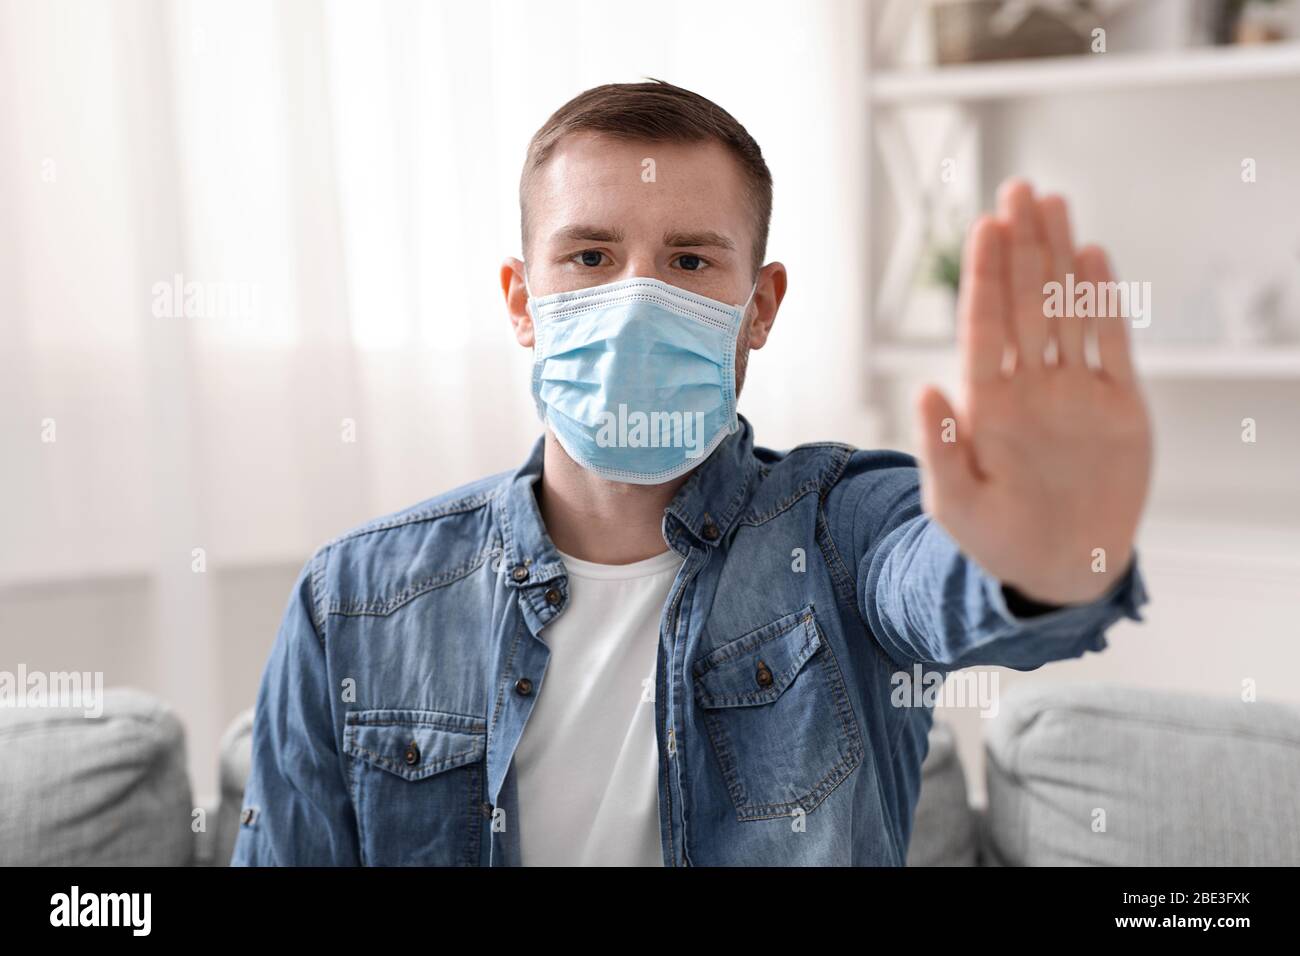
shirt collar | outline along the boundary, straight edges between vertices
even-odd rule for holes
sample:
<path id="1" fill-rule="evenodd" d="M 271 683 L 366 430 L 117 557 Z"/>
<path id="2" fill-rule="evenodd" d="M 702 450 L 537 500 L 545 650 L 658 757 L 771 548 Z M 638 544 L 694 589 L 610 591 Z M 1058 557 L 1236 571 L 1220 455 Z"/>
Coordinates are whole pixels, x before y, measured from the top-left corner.
<path id="1" fill-rule="evenodd" d="M 720 443 L 707 460 L 691 472 L 689 479 L 683 484 L 666 510 L 665 535 L 669 533 L 668 521 L 670 516 L 678 521 L 698 542 L 707 547 L 715 547 L 725 539 L 730 528 L 752 495 L 754 481 L 759 465 L 753 453 L 753 434 L 751 425 L 743 415 L 737 415 L 739 428 Z"/>
<path id="2" fill-rule="evenodd" d="M 726 437 L 699 467 L 695 468 L 665 510 L 664 537 L 671 542 L 674 520 L 701 545 L 711 549 L 725 539 L 730 528 L 750 498 L 759 464 L 753 453 L 753 428 L 743 415 L 738 415 L 739 429 Z M 514 587 L 540 584 L 564 575 L 564 566 L 543 525 L 534 489 L 541 476 L 544 454 L 545 436 L 538 437 L 527 460 L 508 478 L 499 512 L 502 528 L 505 580 Z"/>
<path id="3" fill-rule="evenodd" d="M 541 478 L 545 440 L 545 435 L 537 437 L 527 460 L 508 478 L 499 514 L 501 524 L 505 579 L 509 586 L 516 587 L 540 584 L 564 574 L 564 566 L 545 529 L 535 495 L 534 487 Z"/>

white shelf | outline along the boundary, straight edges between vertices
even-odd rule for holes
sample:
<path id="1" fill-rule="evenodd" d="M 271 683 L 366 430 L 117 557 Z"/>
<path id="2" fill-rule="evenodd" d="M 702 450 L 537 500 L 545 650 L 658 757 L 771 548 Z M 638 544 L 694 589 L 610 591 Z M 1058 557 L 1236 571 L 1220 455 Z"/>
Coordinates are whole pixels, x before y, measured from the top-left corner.
<path id="1" fill-rule="evenodd" d="M 1210 345 L 1182 346 L 1169 345 L 1137 349 L 1137 366 L 1144 377 L 1156 379 L 1241 380 L 1300 379 L 1300 347 L 1289 345 L 1270 348 L 1239 349 Z M 872 348 L 868 359 L 877 372 L 898 375 L 929 375 L 945 379 L 956 375 L 958 361 L 956 347 L 949 345 L 889 345 Z"/>
<path id="2" fill-rule="evenodd" d="M 1242 47 L 1212 47 L 1165 53 L 1120 54 L 1110 53 L 991 62 L 915 70 L 881 72 L 867 76 L 868 95 L 879 103 L 902 103 L 932 101 L 965 101 L 1016 98 L 1052 93 L 1132 89 L 1146 87 L 1268 79 L 1283 77 L 1300 78 L 1300 42 Z"/>

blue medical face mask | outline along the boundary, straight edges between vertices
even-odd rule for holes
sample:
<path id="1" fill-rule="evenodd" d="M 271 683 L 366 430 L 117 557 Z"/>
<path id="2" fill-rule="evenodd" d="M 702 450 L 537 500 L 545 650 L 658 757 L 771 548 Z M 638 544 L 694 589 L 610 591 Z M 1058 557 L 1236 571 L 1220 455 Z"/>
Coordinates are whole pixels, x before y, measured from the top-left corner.
<path id="1" fill-rule="evenodd" d="M 548 424 L 565 451 L 582 466 L 609 480 L 639 484 L 659 484 L 680 476 L 700 464 L 738 425 L 734 373 L 737 336 L 757 283 L 742 307 L 723 303 L 650 278 L 637 278 L 527 300 L 535 331 L 532 392 L 541 420 Z"/>

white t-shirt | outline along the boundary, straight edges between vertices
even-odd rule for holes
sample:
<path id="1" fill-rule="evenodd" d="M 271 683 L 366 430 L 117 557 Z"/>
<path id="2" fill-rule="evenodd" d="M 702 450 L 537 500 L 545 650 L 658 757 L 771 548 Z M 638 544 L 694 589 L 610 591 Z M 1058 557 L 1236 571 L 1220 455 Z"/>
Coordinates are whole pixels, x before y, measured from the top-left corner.
<path id="1" fill-rule="evenodd" d="M 540 633 L 551 653 L 542 687 L 513 758 L 517 779 L 521 864 L 527 866 L 663 866 L 658 807 L 658 762 L 654 694 L 662 610 L 683 557 L 671 551 L 627 565 L 595 564 L 560 553 L 568 573 L 570 605 Z"/>

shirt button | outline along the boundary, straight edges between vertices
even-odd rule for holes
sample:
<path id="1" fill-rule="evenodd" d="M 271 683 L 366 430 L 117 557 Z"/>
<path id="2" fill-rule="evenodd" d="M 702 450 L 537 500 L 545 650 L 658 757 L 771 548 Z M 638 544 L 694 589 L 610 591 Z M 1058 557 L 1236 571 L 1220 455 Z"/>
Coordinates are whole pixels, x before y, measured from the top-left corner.
<path id="1" fill-rule="evenodd" d="M 767 687 L 771 685 L 773 681 L 773 675 L 764 662 L 760 660 L 757 667 L 756 678 L 758 684 L 762 687 Z"/>
<path id="2" fill-rule="evenodd" d="M 250 824 L 253 820 L 256 814 L 254 808 L 244 808 L 241 814 L 241 823 L 246 824 Z"/>
<path id="3" fill-rule="evenodd" d="M 559 590 L 552 587 L 545 592 L 545 599 L 547 603 L 553 606 L 559 604 L 562 598 L 562 596 Z"/>
<path id="4" fill-rule="evenodd" d="M 719 535 L 719 529 L 714 523 L 708 522 L 703 526 L 702 531 L 703 537 L 709 541 L 714 541 L 718 539 Z"/>
<path id="5" fill-rule="evenodd" d="M 408 765 L 413 766 L 419 762 L 420 758 L 420 752 L 416 741 L 411 741 L 407 747 L 404 756 L 405 761 Z"/>
<path id="6" fill-rule="evenodd" d="M 531 694 L 533 686 L 532 681 L 525 677 L 517 680 L 515 687 L 516 692 L 522 696 L 527 696 Z"/>
<path id="7" fill-rule="evenodd" d="M 526 580 L 529 574 L 528 568 L 525 565 L 521 564 L 515 566 L 512 570 L 512 576 L 515 581 L 520 582 Z"/>

